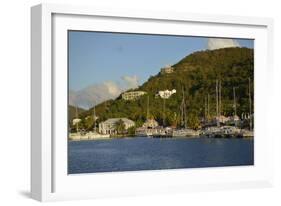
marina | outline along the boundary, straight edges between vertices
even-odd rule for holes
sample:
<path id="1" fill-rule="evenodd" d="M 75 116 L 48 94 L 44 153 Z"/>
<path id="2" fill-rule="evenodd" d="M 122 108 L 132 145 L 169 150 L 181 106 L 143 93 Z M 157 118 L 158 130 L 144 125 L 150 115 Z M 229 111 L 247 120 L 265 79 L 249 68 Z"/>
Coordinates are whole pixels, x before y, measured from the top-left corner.
<path id="1" fill-rule="evenodd" d="M 162 138 L 185 137 L 193 138 L 202 136 L 210 138 L 254 138 L 254 133 L 252 129 L 253 126 L 251 108 L 251 81 L 249 77 L 248 82 L 249 112 L 248 117 L 244 116 L 244 120 L 237 115 L 236 92 L 236 87 L 233 87 L 233 116 L 229 116 L 229 117 L 222 115 L 222 87 L 221 80 L 216 80 L 216 85 L 215 89 L 216 93 L 216 116 L 212 119 L 210 118 L 209 109 L 210 111 L 209 100 L 210 98 L 209 93 L 205 98 L 205 115 L 201 122 L 201 126 L 196 129 L 189 128 L 187 125 L 187 110 L 185 92 L 182 87 L 182 100 L 180 106 L 180 123 L 179 127 L 166 126 L 166 117 L 165 115 L 166 111 L 165 103 L 166 99 L 172 98 L 172 95 L 176 93 L 176 90 L 170 91 L 168 90 L 164 91 L 160 91 L 156 98 L 159 96 L 163 99 L 163 109 L 162 126 L 155 119 L 151 118 L 149 106 L 149 96 L 147 96 L 146 113 L 146 120 L 141 127 L 136 128 L 135 122 L 127 118 L 111 118 L 99 123 L 98 132 L 96 122 L 98 118 L 96 115 L 95 106 L 93 109 L 92 120 L 93 118 L 93 131 L 79 130 L 79 124 L 81 120 L 78 115 L 77 108 L 76 106 L 76 117 L 73 121 L 73 123 L 76 127 L 76 133 L 70 133 L 69 140 L 95 140 L 108 138 L 133 136 L 142 137 Z M 131 100 L 133 101 L 140 96 L 147 94 L 142 92 L 139 93 L 135 92 L 131 92 L 121 96 L 127 101 Z M 249 128 L 241 128 L 241 126 L 245 120 L 249 123 Z M 127 131 L 131 128 L 134 128 L 134 131 L 130 133 Z"/>
<path id="2" fill-rule="evenodd" d="M 94 43 L 88 48 L 91 53 L 105 51 L 104 55 L 109 60 L 99 59 L 89 59 L 87 63 L 82 59 L 70 67 L 70 80 L 68 114 L 68 174 L 100 172 L 150 170 L 250 165 L 254 164 L 254 55 L 253 40 L 244 40 L 253 46 L 240 47 L 236 45 L 212 49 L 202 48 L 196 48 L 188 54 L 183 45 L 192 45 L 193 41 L 204 43 L 217 44 L 221 46 L 221 42 L 242 41 L 238 39 L 234 40 L 229 39 L 198 37 L 182 37 L 132 34 L 93 32 L 88 33 L 70 32 L 75 36 L 83 37 L 83 41 L 91 36 L 95 37 L 88 40 Z M 118 40 L 117 50 L 113 48 L 108 43 L 113 39 Z M 89 45 L 85 44 L 81 51 L 81 57 L 92 56 L 83 54 Z M 165 44 L 168 39 L 176 44 Z M 121 41 L 127 46 L 123 51 Z M 75 67 L 85 62 L 87 66 Z M 72 51 L 73 57 L 77 58 L 76 52 Z M 149 58 L 144 61 L 140 60 L 145 56 Z M 154 48 L 158 48 L 158 52 L 152 52 Z M 154 41 L 163 43 L 154 45 Z M 181 50 L 181 54 L 177 54 L 176 50 Z M 126 52 L 131 45 L 131 52 Z M 172 53 L 171 48 L 177 44 Z M 167 50 L 162 50 L 165 45 Z M 95 40 L 100 39 L 101 43 Z"/>

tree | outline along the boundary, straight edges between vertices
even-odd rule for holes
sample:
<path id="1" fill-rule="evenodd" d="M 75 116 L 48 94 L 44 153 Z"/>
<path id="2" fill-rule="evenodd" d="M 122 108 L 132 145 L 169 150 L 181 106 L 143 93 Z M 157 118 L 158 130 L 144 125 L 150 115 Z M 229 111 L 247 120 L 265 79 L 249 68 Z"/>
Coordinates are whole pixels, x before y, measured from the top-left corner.
<path id="1" fill-rule="evenodd" d="M 182 101 L 182 88 L 185 88 L 186 92 L 185 98 L 187 107 L 186 110 L 188 114 L 192 113 L 189 123 L 189 126 L 196 128 L 200 126 L 199 117 L 204 116 L 205 98 L 209 93 L 209 112 L 210 118 L 216 115 L 216 104 L 215 85 L 217 79 L 222 79 L 222 113 L 229 116 L 233 114 L 233 87 L 237 87 L 236 93 L 237 113 L 239 117 L 243 113 L 249 113 L 248 82 L 249 77 L 253 80 L 254 72 L 254 50 L 246 48 L 224 48 L 222 49 L 196 52 L 185 57 L 181 61 L 174 65 L 174 72 L 168 75 L 156 75 L 151 77 L 142 85 L 135 90 L 147 91 L 147 94 L 134 101 L 125 101 L 120 97 L 114 100 L 108 100 L 95 106 L 96 113 L 99 117 L 98 122 L 104 121 L 109 118 L 113 118 L 126 117 L 136 122 L 136 127 L 140 127 L 147 118 L 147 95 L 149 95 L 149 114 L 153 115 L 154 119 L 161 124 L 164 116 L 166 125 L 173 126 L 179 126 L 180 112 L 179 108 Z M 165 103 L 165 115 L 163 113 L 163 99 L 154 96 L 159 90 L 169 90 L 176 89 L 177 93 L 172 95 Z M 87 116 L 91 116 L 93 112 L 93 107 L 90 110 L 82 112 L 80 118 L 84 118 Z M 254 91 L 253 84 L 251 84 L 251 91 Z M 252 109 L 254 106 L 254 102 L 252 102 Z M 83 126 L 82 122 L 79 126 Z"/>
<path id="2" fill-rule="evenodd" d="M 192 129 L 199 129 L 200 127 L 200 122 L 198 116 L 198 115 L 193 114 L 189 114 L 188 116 L 187 123 L 188 127 L 190 127 Z"/>
<path id="3" fill-rule="evenodd" d="M 136 127 L 135 126 L 131 126 L 133 127 L 128 128 L 128 134 L 132 136 L 136 135 L 135 134 Z"/>
<path id="4" fill-rule="evenodd" d="M 94 125 L 94 120 L 93 116 L 87 116 L 84 121 L 84 125 L 86 130 L 89 131 L 93 129 Z"/>
<path id="5" fill-rule="evenodd" d="M 115 129 L 117 130 L 117 134 L 124 134 L 125 130 L 125 124 L 123 120 L 121 119 L 119 120 L 115 123 Z"/>

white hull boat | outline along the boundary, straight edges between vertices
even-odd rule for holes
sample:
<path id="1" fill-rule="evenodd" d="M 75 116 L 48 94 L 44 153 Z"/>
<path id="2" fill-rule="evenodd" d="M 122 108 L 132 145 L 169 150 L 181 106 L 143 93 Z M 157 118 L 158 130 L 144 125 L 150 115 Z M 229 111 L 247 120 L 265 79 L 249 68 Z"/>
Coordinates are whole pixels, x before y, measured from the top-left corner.
<path id="1" fill-rule="evenodd" d="M 108 134 L 101 134 L 94 132 L 89 132 L 85 134 L 76 133 L 72 133 L 69 135 L 69 139 L 72 140 L 78 141 L 79 140 L 90 140 L 103 139 L 110 138 L 110 135 Z"/>
<path id="2" fill-rule="evenodd" d="M 196 137 L 200 135 L 200 132 L 192 129 L 177 129 L 179 130 L 174 130 L 172 134 L 173 137 Z"/>

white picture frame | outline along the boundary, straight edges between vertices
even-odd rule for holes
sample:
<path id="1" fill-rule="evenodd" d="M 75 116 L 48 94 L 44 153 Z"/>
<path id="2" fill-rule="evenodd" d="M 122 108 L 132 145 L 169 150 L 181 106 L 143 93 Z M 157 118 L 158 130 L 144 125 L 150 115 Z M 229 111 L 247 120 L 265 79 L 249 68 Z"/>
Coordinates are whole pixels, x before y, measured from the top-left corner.
<path id="1" fill-rule="evenodd" d="M 267 110 L 271 105 L 270 89 L 272 88 L 273 66 L 273 40 L 273 20 L 268 18 L 242 17 L 165 12 L 165 13 L 89 7 L 51 4 L 41 4 L 31 8 L 31 65 L 32 77 L 31 92 L 32 96 L 31 103 L 32 114 L 31 119 L 32 126 L 31 131 L 31 196 L 38 201 L 47 201 L 119 196 L 129 195 L 197 191 L 207 191 L 215 189 L 230 189 L 254 187 L 265 187 L 272 186 L 273 172 L 273 143 L 274 135 L 270 129 L 269 118 L 271 114 Z M 66 146 L 67 140 L 65 136 L 67 112 L 65 101 L 67 101 L 67 77 L 66 73 L 67 59 L 66 47 L 67 39 L 66 33 L 67 29 L 145 33 L 230 37 L 251 38 L 255 39 L 255 117 L 255 161 L 254 166 L 219 168 L 185 169 L 156 171 L 124 172 L 104 173 L 84 175 L 68 175 L 66 166 L 67 150 Z M 172 32 L 166 28 L 174 27 Z"/>

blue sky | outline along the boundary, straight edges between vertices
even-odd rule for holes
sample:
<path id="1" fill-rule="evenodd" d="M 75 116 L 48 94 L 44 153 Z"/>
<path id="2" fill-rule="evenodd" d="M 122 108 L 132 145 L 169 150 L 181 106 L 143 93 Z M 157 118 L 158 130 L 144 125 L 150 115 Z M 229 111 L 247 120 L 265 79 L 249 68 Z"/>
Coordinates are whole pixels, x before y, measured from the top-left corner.
<path id="1" fill-rule="evenodd" d="M 153 35 L 129 34 L 94 32 L 89 32 L 69 31 L 69 86 L 70 90 L 77 91 L 95 84 L 100 84 L 107 81 L 112 81 L 118 83 L 122 82 L 122 76 L 134 76 L 138 78 L 139 84 L 142 84 L 149 76 L 157 74 L 162 66 L 175 64 L 184 57 L 193 52 L 200 50 L 204 50 L 208 48 L 208 38 L 202 37 L 188 37 Z M 235 39 L 234 41 L 243 46 L 253 48 L 254 40 L 249 40 Z"/>

